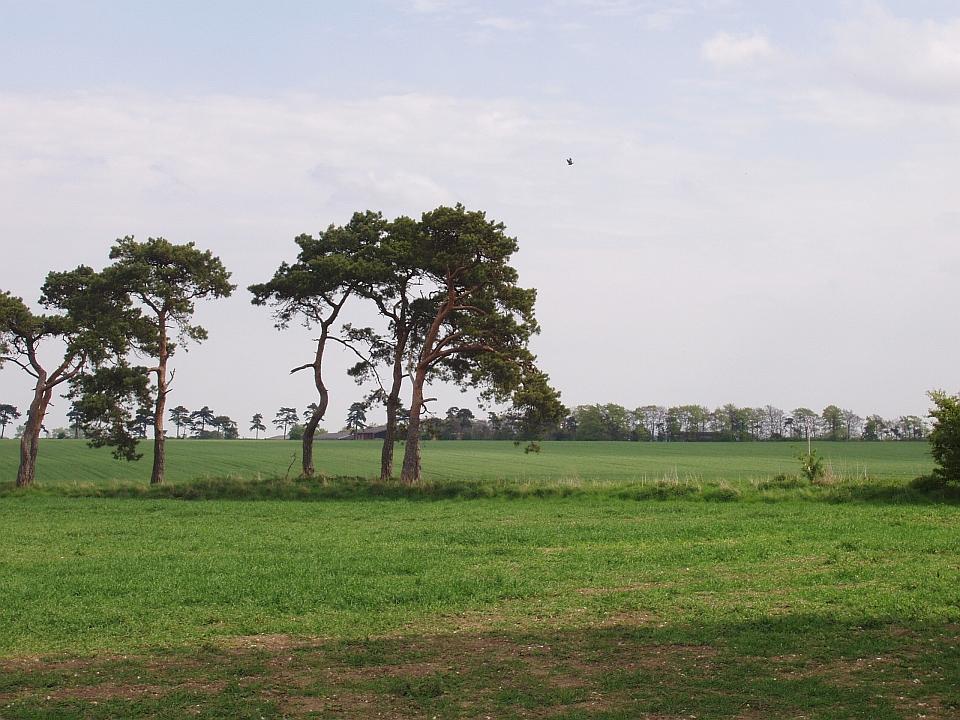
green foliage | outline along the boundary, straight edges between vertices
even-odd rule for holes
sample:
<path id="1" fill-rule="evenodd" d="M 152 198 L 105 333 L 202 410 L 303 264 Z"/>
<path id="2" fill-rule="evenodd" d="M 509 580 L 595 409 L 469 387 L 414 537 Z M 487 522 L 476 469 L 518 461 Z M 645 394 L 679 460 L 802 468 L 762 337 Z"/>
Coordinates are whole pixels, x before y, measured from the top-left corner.
<path id="1" fill-rule="evenodd" d="M 151 373 L 155 373 L 156 389 L 153 401 L 163 423 L 162 410 L 167 392 L 166 362 L 177 346 L 167 338 L 171 326 L 181 342 L 203 340 L 208 336 L 205 329 L 191 322 L 197 299 L 229 296 L 234 288 L 222 263 L 208 251 L 199 251 L 193 243 L 175 245 L 162 238 L 150 238 L 142 243 L 129 236 L 116 241 L 110 252 L 111 264 L 97 277 L 95 285 L 103 296 L 101 302 L 108 298 L 118 311 L 104 314 L 107 319 L 115 318 L 108 326 L 101 322 L 95 329 L 111 341 L 105 345 L 110 351 L 92 355 L 95 367 L 89 378 L 78 383 L 72 391 L 76 404 L 101 413 L 98 419 L 88 415 L 97 428 L 93 442 L 116 445 L 118 454 L 135 460 L 136 430 L 144 431 L 148 411 L 141 406 L 140 422 L 131 424 L 125 418 L 131 403 L 142 401 L 135 387 L 145 386 Z M 74 274 L 49 279 L 45 289 L 45 297 L 61 297 L 63 288 L 79 285 L 85 279 L 79 268 Z M 158 358 L 159 366 L 152 369 L 130 367 L 124 359 L 130 349 Z M 111 399 L 112 406 L 107 408 L 98 397 L 83 397 L 84 387 Z M 85 313 L 95 316 L 101 310 L 95 301 L 82 304 Z M 135 381 L 130 375 L 139 371 L 144 377 Z M 153 480 L 160 482 L 164 479 L 159 473 Z"/>
<path id="2" fill-rule="evenodd" d="M 298 423 L 294 423 L 289 429 L 287 436 L 288 439 L 298 441 L 303 439 L 304 433 L 304 425 Z"/>
<path id="3" fill-rule="evenodd" d="M 130 337 L 137 334 L 136 313 L 103 273 L 97 273 L 84 265 L 72 271 L 49 273 L 42 288 L 41 304 L 53 314 L 34 314 L 22 300 L 0 291 L 0 367 L 6 362 L 14 363 L 34 379 L 34 394 L 21 439 L 24 451 L 17 475 L 19 485 L 28 485 L 34 481 L 37 452 L 36 440 L 43 426 L 45 413 L 55 389 L 63 383 L 75 380 L 82 371 L 92 368 L 98 371 L 111 365 L 128 369 L 124 361 Z M 58 340 L 63 346 L 62 360 L 52 367 L 44 367 L 41 360 L 47 341 Z M 101 437 L 124 431 L 119 415 L 124 411 L 118 409 L 110 423 L 114 429 Z M 122 456 L 133 458 L 135 443 L 125 440 Z M 125 391 L 118 387 L 120 395 Z"/>
<path id="4" fill-rule="evenodd" d="M 129 366 L 121 361 L 113 365 L 99 367 L 75 377 L 71 382 L 69 396 L 73 403 L 73 412 L 91 447 L 111 446 L 114 458 L 130 461 L 140 460 L 142 453 L 137 453 L 138 437 L 142 434 L 136 431 L 141 417 L 145 414 L 149 417 L 153 399 L 146 368 Z"/>
<path id="5" fill-rule="evenodd" d="M 273 422 L 274 426 L 282 430 L 285 439 L 287 436 L 287 431 L 288 427 L 298 424 L 299 415 L 295 407 L 281 407 L 277 413 Z"/>
<path id="6" fill-rule="evenodd" d="M 624 407 L 614 404 L 578 405 L 573 411 L 573 418 L 575 422 L 577 439 L 593 441 L 598 440 L 624 440 L 630 437 L 631 430 L 629 413 Z"/>
<path id="7" fill-rule="evenodd" d="M 135 316 L 122 294 L 115 291 L 105 276 L 83 265 L 74 270 L 49 273 L 42 288 L 41 304 L 53 314 L 34 314 L 21 299 L 0 291 L 0 368 L 6 361 L 13 362 L 34 376 L 41 371 L 37 354 L 45 341 L 58 338 L 64 345 L 63 364 L 52 371 L 42 371 L 48 376 L 46 381 L 56 383 L 68 380 L 75 370 L 90 362 L 98 363 L 123 354 L 127 346 L 127 338 L 135 329 Z"/>
<path id="8" fill-rule="evenodd" d="M 507 235 L 503 223 L 488 221 L 484 212 L 466 210 L 461 204 L 454 207 L 440 207 L 423 215 L 416 244 L 417 257 L 421 258 L 423 275 L 437 290 L 426 302 L 434 309 L 432 322 L 437 331 L 421 354 L 421 364 L 439 378 L 479 390 L 482 398 L 503 401 L 508 400 L 523 383 L 525 373 L 534 373 L 534 358 L 528 348 L 529 340 L 540 330 L 534 316 L 535 290 L 517 286 L 518 274 L 508 262 L 517 248 L 517 240 Z"/>
<path id="9" fill-rule="evenodd" d="M 216 416 L 214 412 L 208 406 L 204 405 L 201 409 L 191 412 L 189 417 L 191 426 L 198 435 L 202 435 L 208 426 L 212 426 L 215 424 Z"/>
<path id="10" fill-rule="evenodd" d="M 255 431 L 257 437 L 259 436 L 259 432 L 266 431 L 266 427 L 263 422 L 264 416 L 260 413 L 255 413 L 251 419 L 250 427 L 248 428 L 252 431 Z"/>
<path id="11" fill-rule="evenodd" d="M 169 418 L 176 428 L 177 437 L 180 438 L 182 429 L 190 424 L 190 413 L 189 409 L 182 405 L 178 405 L 169 411 Z"/>
<path id="12" fill-rule="evenodd" d="M 365 427 L 366 421 L 366 414 L 368 407 L 365 402 L 354 402 L 349 406 L 346 422 L 346 427 L 355 432 Z"/>
<path id="13" fill-rule="evenodd" d="M 378 213 L 355 213 L 346 226 L 330 226 L 316 236 L 301 234 L 294 239 L 300 250 L 295 263 L 282 262 L 270 281 L 249 286 L 254 306 L 272 306 L 278 330 L 284 328 L 294 321 L 298 321 L 308 327 L 335 320 L 345 301 L 359 286 L 369 283 L 372 278 L 367 256 L 370 247 L 378 244 L 387 224 Z"/>
<path id="14" fill-rule="evenodd" d="M 824 476 L 823 459 L 819 457 L 816 450 L 812 450 L 808 453 L 802 453 L 797 457 L 800 461 L 800 469 L 802 476 L 812 483 L 816 482 Z"/>
<path id="15" fill-rule="evenodd" d="M 932 456 L 937 465 L 933 475 L 945 484 L 960 485 L 960 396 L 952 396 L 940 391 L 935 391 L 928 394 L 934 405 L 929 414 L 934 420 L 934 426 L 929 436 Z"/>
<path id="16" fill-rule="evenodd" d="M 180 340 L 202 341 L 207 338 L 207 332 L 202 326 L 191 324 L 196 301 L 200 299 L 229 297 L 236 286 L 229 282 L 230 274 L 219 259 L 210 252 L 197 249 L 194 243 L 174 244 L 162 238 L 149 238 L 144 242 L 138 242 L 131 235 L 117 240 L 109 254 L 114 263 L 103 271 L 108 284 L 117 291 L 138 301 L 140 307 L 134 306 L 139 324 L 135 342 L 141 350 L 156 356 L 162 336 L 165 332 L 160 319 L 174 327 Z M 167 345 L 167 354 L 174 354 L 174 343 Z"/>

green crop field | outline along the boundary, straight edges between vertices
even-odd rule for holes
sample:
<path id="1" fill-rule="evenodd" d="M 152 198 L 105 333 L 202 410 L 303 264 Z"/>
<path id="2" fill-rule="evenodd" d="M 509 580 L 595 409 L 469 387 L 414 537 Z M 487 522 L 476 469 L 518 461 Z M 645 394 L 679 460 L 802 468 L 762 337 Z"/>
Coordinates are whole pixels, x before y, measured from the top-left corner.
<path id="1" fill-rule="evenodd" d="M 703 481 L 764 479 L 780 473 L 795 473 L 798 468 L 797 454 L 807 449 L 805 443 L 640 443 L 618 442 L 544 442 L 541 454 L 526 454 L 511 442 L 437 441 L 423 443 L 424 475 L 427 480 L 604 480 L 622 482 L 669 479 Z M 299 467 L 299 443 L 291 441 L 181 441 L 168 441 L 167 477 L 174 483 L 203 477 L 231 477 L 246 478 L 283 476 L 294 460 L 290 475 L 296 475 Z M 827 461 L 834 474 L 848 479 L 864 477 L 891 480 L 906 480 L 931 471 L 932 463 L 927 443 L 816 442 L 814 447 Z M 91 450 L 84 441 L 52 440 L 41 443 L 37 474 L 39 483 L 101 483 L 113 480 L 148 481 L 150 469 L 151 442 L 140 445 L 146 457 L 137 463 L 115 461 L 107 450 Z M 369 477 L 379 474 L 379 441 L 329 441 L 316 443 L 315 455 L 318 471 L 328 475 Z M 13 480 L 18 462 L 18 447 L 15 440 L 0 441 L 0 479 Z M 398 446 L 398 463 L 403 447 Z"/>
<path id="2" fill-rule="evenodd" d="M 828 487 L 768 481 L 773 474 L 797 470 L 791 445 L 673 445 L 549 443 L 541 455 L 526 455 L 510 443 L 427 443 L 424 464 L 431 480 L 422 492 L 396 490 L 390 498 L 359 493 L 360 480 L 268 480 L 285 474 L 295 442 L 171 442 L 170 474 L 186 497 L 205 498 L 217 491 L 251 499 L 266 489 L 314 500 L 168 499 L 142 495 L 91 497 L 144 481 L 147 465 L 122 465 L 78 442 L 50 441 L 41 448 L 40 489 L 0 492 L 0 718 L 511 718 L 697 720 L 954 718 L 960 715 L 960 510 L 955 497 L 910 491 L 909 479 L 931 467 L 925 444 L 819 444 L 836 471 Z M 379 444 L 342 442 L 317 448 L 328 474 L 371 475 Z M 472 482 L 493 496 L 442 498 L 443 488 Z M 7 478 L 15 467 L 15 446 L 0 445 L 0 468 Z M 698 483 L 728 492 L 683 493 Z M 875 486 L 897 492 L 841 493 Z"/>

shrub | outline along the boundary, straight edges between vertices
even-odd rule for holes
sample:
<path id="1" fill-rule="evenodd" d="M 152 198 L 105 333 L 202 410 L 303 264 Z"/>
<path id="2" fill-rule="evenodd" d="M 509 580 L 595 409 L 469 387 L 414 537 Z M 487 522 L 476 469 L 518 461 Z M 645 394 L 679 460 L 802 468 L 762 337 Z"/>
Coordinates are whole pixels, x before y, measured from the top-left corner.
<path id="1" fill-rule="evenodd" d="M 727 502 L 739 500 L 741 496 L 741 492 L 738 489 L 726 484 L 705 489 L 702 494 L 704 500 L 719 502 Z"/>
<path id="2" fill-rule="evenodd" d="M 808 486 L 809 482 L 797 475 L 788 475 L 781 473 L 769 479 L 760 481 L 757 486 L 759 490 L 772 489 L 791 489 Z"/>
<path id="3" fill-rule="evenodd" d="M 300 424 L 295 424 L 290 427 L 287 438 L 290 440 L 302 440 L 304 436 L 305 427 Z"/>
<path id="4" fill-rule="evenodd" d="M 935 406 L 929 413 L 935 422 L 929 437 L 933 457 L 937 465 L 933 475 L 944 484 L 960 484 L 960 396 L 952 396 L 940 391 L 933 391 L 929 395 Z"/>
<path id="5" fill-rule="evenodd" d="M 816 449 L 806 453 L 801 454 L 799 458 L 801 465 L 800 469 L 802 474 L 809 482 L 814 483 L 824 475 L 823 459 L 818 457 Z"/>

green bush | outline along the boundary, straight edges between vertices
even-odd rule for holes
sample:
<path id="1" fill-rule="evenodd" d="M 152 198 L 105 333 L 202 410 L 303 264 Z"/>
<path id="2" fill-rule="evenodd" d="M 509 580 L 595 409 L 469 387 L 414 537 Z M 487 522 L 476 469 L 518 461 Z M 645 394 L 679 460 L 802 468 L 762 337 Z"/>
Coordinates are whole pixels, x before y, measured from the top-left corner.
<path id="1" fill-rule="evenodd" d="M 817 456 L 817 450 L 813 450 L 808 453 L 804 453 L 799 456 L 801 467 L 801 473 L 809 482 L 814 483 L 824 475 L 823 459 Z"/>
<path id="2" fill-rule="evenodd" d="M 302 440 L 303 438 L 305 429 L 303 425 L 299 424 L 295 424 L 290 427 L 288 435 L 288 440 Z"/>
<path id="3" fill-rule="evenodd" d="M 931 445 L 931 453 L 938 467 L 934 471 L 934 476 L 944 484 L 960 484 L 960 396 L 952 396 L 940 391 L 928 393 L 935 406 L 929 413 L 935 422 L 929 437 Z"/>
<path id="4" fill-rule="evenodd" d="M 738 489 L 728 485 L 719 485 L 721 486 L 707 488 L 703 491 L 702 496 L 704 500 L 718 502 L 725 502 L 736 501 L 741 498 L 741 493 Z"/>
<path id="5" fill-rule="evenodd" d="M 809 485 L 808 481 L 798 475 L 789 475 L 781 473 L 772 478 L 760 481 L 757 486 L 759 490 L 772 489 L 792 489 L 802 487 Z"/>

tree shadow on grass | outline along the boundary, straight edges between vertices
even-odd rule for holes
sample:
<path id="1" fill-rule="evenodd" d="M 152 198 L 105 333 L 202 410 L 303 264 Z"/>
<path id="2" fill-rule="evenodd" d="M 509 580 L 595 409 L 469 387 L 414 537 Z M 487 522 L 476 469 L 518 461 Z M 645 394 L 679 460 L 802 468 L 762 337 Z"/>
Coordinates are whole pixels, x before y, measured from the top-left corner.
<path id="1" fill-rule="evenodd" d="M 137 655 L 82 658 L 54 657 L 0 661 L 0 718 L 226 717 L 251 718 L 337 717 L 342 718 L 629 718 L 766 719 L 783 718 L 884 720 L 909 717 L 950 718 L 960 715 L 960 625 L 912 625 L 893 618 L 853 624 L 814 615 L 787 616 L 747 623 L 662 626 L 639 616 L 619 615 L 590 626 L 410 635 L 336 641 L 273 635 L 233 638 L 200 647 L 177 648 Z"/>

